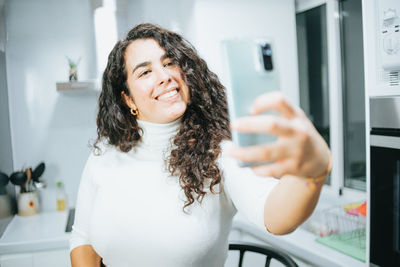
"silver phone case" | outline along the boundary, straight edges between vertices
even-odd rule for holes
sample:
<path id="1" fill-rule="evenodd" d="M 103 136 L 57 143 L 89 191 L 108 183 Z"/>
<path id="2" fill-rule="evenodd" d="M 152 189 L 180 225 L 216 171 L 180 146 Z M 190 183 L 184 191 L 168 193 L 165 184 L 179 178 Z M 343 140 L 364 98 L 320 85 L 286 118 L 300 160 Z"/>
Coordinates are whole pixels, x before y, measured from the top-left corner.
<path id="1" fill-rule="evenodd" d="M 268 92 L 280 90 L 279 81 L 279 75 L 277 66 L 276 53 L 272 42 L 270 38 L 243 38 L 239 39 L 233 39 L 222 41 L 226 66 L 230 82 L 230 86 L 228 86 L 227 91 L 229 114 L 231 121 L 237 118 L 250 115 L 250 109 L 257 97 Z M 238 146 L 250 146 L 269 143 L 276 140 L 275 136 L 267 134 L 256 134 L 240 133 L 233 130 L 232 135 L 233 142 Z M 265 70 L 261 46 L 269 43 L 272 53 L 272 70 Z M 242 166 L 254 165 L 255 164 L 239 163 Z"/>

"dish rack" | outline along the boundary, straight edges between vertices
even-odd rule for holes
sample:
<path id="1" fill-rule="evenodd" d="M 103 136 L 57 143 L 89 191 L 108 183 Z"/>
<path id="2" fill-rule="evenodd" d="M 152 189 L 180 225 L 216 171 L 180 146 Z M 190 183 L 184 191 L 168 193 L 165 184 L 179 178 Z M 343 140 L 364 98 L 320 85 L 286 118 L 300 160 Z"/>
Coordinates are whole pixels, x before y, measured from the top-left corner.
<path id="1" fill-rule="evenodd" d="M 342 207 L 335 207 L 325 211 L 326 220 L 330 228 L 332 229 L 331 238 L 335 238 L 339 240 L 344 241 L 360 248 L 365 248 L 366 226 L 366 217 L 360 214 L 350 214 Z"/>
<path id="2" fill-rule="evenodd" d="M 328 237 L 332 240 L 336 240 L 344 242 L 348 244 L 365 250 L 366 224 L 366 216 L 358 212 L 357 213 L 357 208 L 363 204 L 363 202 L 358 202 L 345 205 L 335 206 L 316 212 L 305 224 L 303 228 L 323 238 Z"/>

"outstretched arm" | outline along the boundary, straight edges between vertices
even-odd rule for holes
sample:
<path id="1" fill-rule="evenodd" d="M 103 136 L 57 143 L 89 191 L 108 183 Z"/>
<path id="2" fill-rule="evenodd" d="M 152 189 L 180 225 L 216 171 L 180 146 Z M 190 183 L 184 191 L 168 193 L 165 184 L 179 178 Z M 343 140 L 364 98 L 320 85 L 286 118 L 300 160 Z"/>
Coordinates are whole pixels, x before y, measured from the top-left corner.
<path id="1" fill-rule="evenodd" d="M 252 162 L 259 162 L 272 161 L 272 163 L 260 165 L 252 168 L 256 175 L 280 177 L 280 182 L 270 193 L 265 203 L 264 210 L 264 220 L 265 226 L 272 234 L 285 234 L 294 230 L 312 214 L 318 200 L 321 189 L 330 168 L 330 151 L 326 143 L 300 108 L 294 107 L 287 102 L 281 93 L 275 92 L 259 96 L 252 110 L 254 116 L 244 117 L 232 122 L 232 129 L 243 132 L 256 133 L 267 133 L 276 135 L 278 138 L 276 142 L 268 144 L 248 147 L 235 148 L 230 151 L 230 155 L 241 161 Z M 277 110 L 282 116 L 264 115 L 259 115 L 262 111 Z"/>
<path id="2" fill-rule="evenodd" d="M 72 267 L 100 267 L 101 265 L 101 258 L 95 251 L 91 245 L 82 245 L 73 249 L 70 254 Z"/>

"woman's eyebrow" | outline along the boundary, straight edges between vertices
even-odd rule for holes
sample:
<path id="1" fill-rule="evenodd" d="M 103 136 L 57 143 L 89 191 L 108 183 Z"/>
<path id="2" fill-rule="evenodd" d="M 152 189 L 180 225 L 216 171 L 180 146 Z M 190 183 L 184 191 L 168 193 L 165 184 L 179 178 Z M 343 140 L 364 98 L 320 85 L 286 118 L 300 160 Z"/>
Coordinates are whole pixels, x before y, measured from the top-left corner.
<path id="1" fill-rule="evenodd" d="M 132 71 L 133 74 L 138 68 L 147 66 L 151 64 L 151 62 L 150 61 L 146 61 L 141 63 L 140 63 L 135 66 Z M 164 53 L 160 58 L 161 61 L 167 58 L 171 58 L 170 57 L 167 53 Z"/>
<path id="2" fill-rule="evenodd" d="M 141 63 L 140 63 L 135 66 L 132 71 L 133 74 L 138 68 L 147 66 L 151 64 L 151 63 L 150 61 L 146 61 Z"/>

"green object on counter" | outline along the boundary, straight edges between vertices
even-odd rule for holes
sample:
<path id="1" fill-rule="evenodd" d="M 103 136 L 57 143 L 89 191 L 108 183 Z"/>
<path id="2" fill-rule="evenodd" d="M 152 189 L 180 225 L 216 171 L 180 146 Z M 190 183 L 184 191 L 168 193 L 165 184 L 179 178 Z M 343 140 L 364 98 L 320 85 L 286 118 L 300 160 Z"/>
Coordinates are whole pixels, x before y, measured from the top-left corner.
<path id="1" fill-rule="evenodd" d="M 363 262 L 365 262 L 366 258 L 366 250 L 365 246 L 366 242 L 366 236 L 364 230 L 360 235 L 360 230 L 357 231 L 349 232 L 341 234 L 322 237 L 317 238 L 316 241 L 340 252 Z"/>

